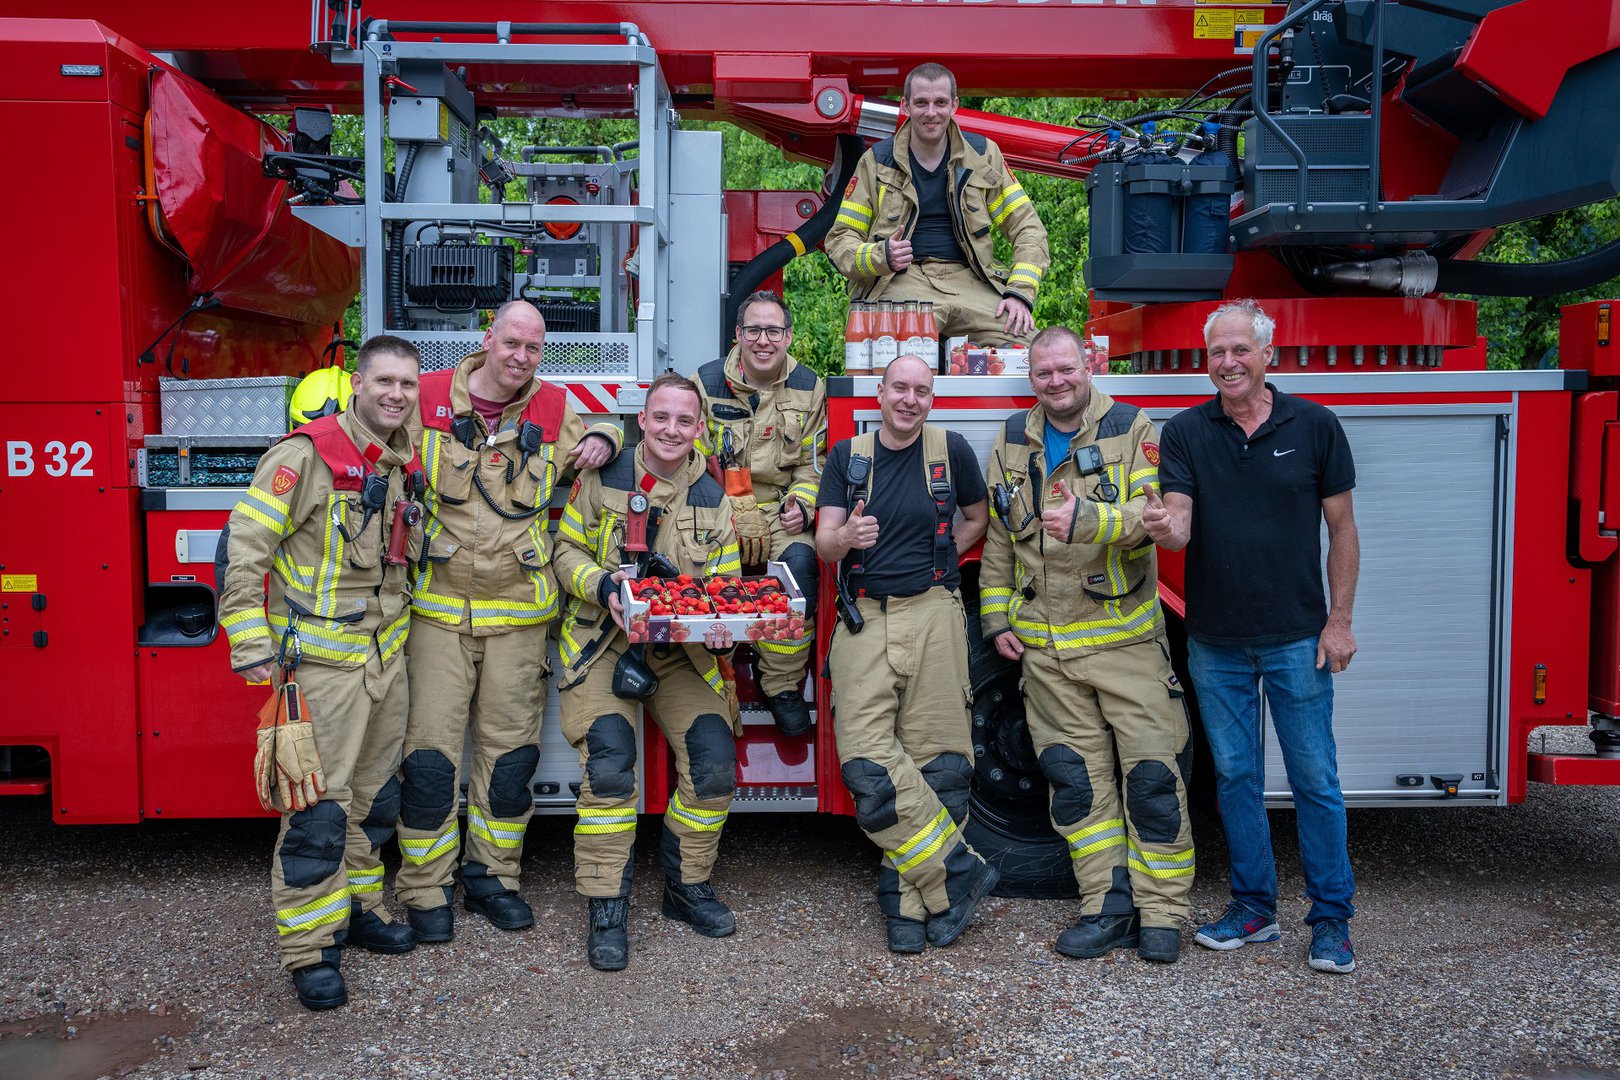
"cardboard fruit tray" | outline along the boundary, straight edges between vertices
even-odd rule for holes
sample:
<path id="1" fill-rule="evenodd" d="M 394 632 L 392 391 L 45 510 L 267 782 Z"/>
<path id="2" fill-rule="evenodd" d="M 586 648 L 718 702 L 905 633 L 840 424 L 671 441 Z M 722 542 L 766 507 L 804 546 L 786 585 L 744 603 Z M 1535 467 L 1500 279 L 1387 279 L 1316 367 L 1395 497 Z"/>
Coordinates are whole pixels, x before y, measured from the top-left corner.
<path id="1" fill-rule="evenodd" d="M 764 576 L 681 581 L 674 579 L 626 579 L 619 588 L 630 643 L 677 643 L 701 640 L 709 629 L 727 627 L 738 644 L 766 640 L 795 640 L 803 635 L 805 607 L 803 592 L 785 563 L 770 562 Z M 696 613 L 663 613 L 670 597 L 682 597 L 688 605 L 702 604 L 706 610 Z M 766 611 L 717 611 L 715 606 L 745 605 L 751 603 L 771 609 Z M 767 584 L 750 594 L 748 582 L 766 582 L 774 578 L 778 585 Z M 710 591 L 713 581 L 719 582 L 715 592 Z"/>

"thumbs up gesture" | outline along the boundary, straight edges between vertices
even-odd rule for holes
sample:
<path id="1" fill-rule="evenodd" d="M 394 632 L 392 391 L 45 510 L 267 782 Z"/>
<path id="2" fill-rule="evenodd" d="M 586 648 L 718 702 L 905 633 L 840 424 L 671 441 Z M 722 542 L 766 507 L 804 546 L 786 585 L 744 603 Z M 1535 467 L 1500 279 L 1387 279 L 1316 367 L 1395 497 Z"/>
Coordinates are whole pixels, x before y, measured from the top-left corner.
<path id="1" fill-rule="evenodd" d="M 858 500 L 851 510 L 850 515 L 842 527 L 843 538 L 849 548 L 865 550 L 874 546 L 878 539 L 879 523 L 875 517 L 865 515 L 866 500 Z"/>
<path id="2" fill-rule="evenodd" d="M 1146 504 L 1142 512 L 1142 526 L 1147 535 L 1157 543 L 1163 543 L 1173 536 L 1174 524 L 1169 512 L 1162 502 L 1156 489 L 1151 485 L 1144 489 Z"/>
<path id="3" fill-rule="evenodd" d="M 1043 528 L 1047 536 L 1058 542 L 1067 543 L 1072 542 L 1077 515 L 1080 510 L 1080 500 L 1070 488 L 1067 481 L 1059 480 L 1054 486 L 1055 493 L 1063 500 L 1056 506 L 1045 509 L 1042 514 Z"/>

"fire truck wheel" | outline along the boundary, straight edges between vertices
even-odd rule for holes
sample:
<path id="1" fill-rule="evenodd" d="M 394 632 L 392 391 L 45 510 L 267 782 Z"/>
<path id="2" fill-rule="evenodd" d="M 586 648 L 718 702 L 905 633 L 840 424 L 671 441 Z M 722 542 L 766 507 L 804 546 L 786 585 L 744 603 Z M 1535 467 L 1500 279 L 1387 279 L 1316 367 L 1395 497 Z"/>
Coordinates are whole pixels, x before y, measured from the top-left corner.
<path id="1" fill-rule="evenodd" d="M 974 792 L 970 798 L 969 819 L 964 831 L 965 838 L 979 854 L 1000 872 L 1001 878 L 993 894 L 1004 897 L 1044 899 L 1064 899 L 1077 897 L 1078 891 L 1066 842 L 1052 830 L 1043 806 L 1037 816 L 1009 807 L 1004 803 L 987 801 Z"/>

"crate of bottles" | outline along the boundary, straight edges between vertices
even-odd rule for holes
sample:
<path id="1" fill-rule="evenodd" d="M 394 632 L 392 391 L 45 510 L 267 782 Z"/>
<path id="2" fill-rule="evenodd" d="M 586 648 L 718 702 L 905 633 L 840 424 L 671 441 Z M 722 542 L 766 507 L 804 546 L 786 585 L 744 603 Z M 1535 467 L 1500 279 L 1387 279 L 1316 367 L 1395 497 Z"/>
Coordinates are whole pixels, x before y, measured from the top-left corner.
<path id="1" fill-rule="evenodd" d="M 851 304 L 846 326 L 845 353 L 845 373 L 851 375 L 883 375 L 891 362 L 899 355 L 916 355 L 934 370 L 939 370 L 939 341 L 932 303 L 921 301 L 884 301 L 857 301 Z"/>

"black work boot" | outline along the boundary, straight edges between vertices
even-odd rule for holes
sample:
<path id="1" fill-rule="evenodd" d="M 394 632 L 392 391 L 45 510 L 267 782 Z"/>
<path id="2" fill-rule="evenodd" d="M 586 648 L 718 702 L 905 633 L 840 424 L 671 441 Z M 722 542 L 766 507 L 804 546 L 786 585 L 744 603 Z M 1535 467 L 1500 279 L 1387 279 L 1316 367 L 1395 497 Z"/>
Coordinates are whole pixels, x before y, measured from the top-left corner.
<path id="1" fill-rule="evenodd" d="M 514 891 L 504 890 L 481 897 L 470 895 L 464 896 L 464 906 L 469 911 L 483 915 L 497 928 L 506 931 L 518 931 L 533 925 L 532 908 Z"/>
<path id="2" fill-rule="evenodd" d="M 1075 958 L 1097 958 L 1116 948 L 1136 948 L 1139 941 L 1139 916 L 1134 912 L 1126 914 L 1100 914 L 1083 916 L 1070 928 L 1060 933 L 1054 947 L 1058 953 Z"/>
<path id="3" fill-rule="evenodd" d="M 453 909 L 448 903 L 437 907 L 425 909 L 407 908 L 408 920 L 419 941 L 423 943 L 439 943 L 448 942 L 453 939 L 453 928 L 454 922 Z"/>
<path id="4" fill-rule="evenodd" d="M 589 924 L 587 947 L 589 963 L 595 969 L 601 971 L 619 971 L 627 967 L 628 955 L 627 923 L 629 902 L 626 897 L 601 898 L 591 897 L 589 901 Z"/>
<path id="5" fill-rule="evenodd" d="M 1000 874 L 995 867 L 980 861 L 968 880 L 965 894 L 948 908 L 946 912 L 930 916 L 926 924 L 926 936 L 929 943 L 938 947 L 948 946 L 956 940 L 972 921 L 977 905 L 982 898 L 990 893 L 999 881 Z"/>
<path id="6" fill-rule="evenodd" d="M 1143 926 L 1139 933 L 1138 956 L 1144 960 L 1160 963 L 1174 963 L 1179 959 L 1181 948 L 1180 931 L 1174 928 L 1150 927 Z"/>
<path id="7" fill-rule="evenodd" d="M 346 945 L 362 947 L 372 952 L 387 954 L 398 954 L 410 951 L 417 945 L 417 933 L 408 925 L 396 922 L 385 922 L 375 911 L 365 911 L 354 905 L 351 910 Z"/>
<path id="8" fill-rule="evenodd" d="M 338 967 L 339 951 L 337 947 L 322 949 L 322 959 L 314 964 L 294 969 L 290 971 L 300 1003 L 307 1009 L 313 1011 L 327 1010 L 345 1005 L 348 1001 L 345 983 Z"/>
<path id="9" fill-rule="evenodd" d="M 735 918 L 729 908 L 719 900 L 708 882 L 684 884 L 666 876 L 662 905 L 662 914 L 667 917 L 689 923 L 698 934 L 708 937 L 723 937 L 732 934 L 736 928 Z"/>
<path id="10" fill-rule="evenodd" d="M 766 703 L 773 717 L 776 727 L 782 734 L 792 737 L 802 736 L 811 729 L 812 720 L 808 707 L 801 694 L 796 690 L 789 690 L 766 698 Z"/>
<path id="11" fill-rule="evenodd" d="M 886 916 L 887 930 L 887 946 L 890 952 L 900 954 L 920 954 L 925 950 L 926 940 L 926 924 L 921 920 L 892 915 Z"/>

